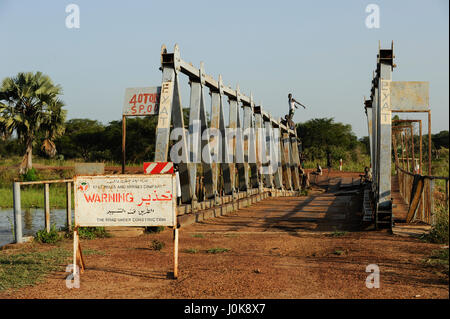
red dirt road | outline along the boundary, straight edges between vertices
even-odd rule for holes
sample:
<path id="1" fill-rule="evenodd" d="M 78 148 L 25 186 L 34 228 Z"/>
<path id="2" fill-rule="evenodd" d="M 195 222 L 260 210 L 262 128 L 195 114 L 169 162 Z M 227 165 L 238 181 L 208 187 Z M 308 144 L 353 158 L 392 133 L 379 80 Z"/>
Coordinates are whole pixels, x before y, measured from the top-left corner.
<path id="1" fill-rule="evenodd" d="M 147 234 L 132 238 L 110 238 L 90 240 L 82 240 L 82 248 L 99 252 L 85 256 L 87 269 L 81 277 L 81 287 L 77 289 L 67 289 L 65 283 L 65 265 L 61 265 L 61 271 L 49 275 L 43 283 L 30 287 L 0 292 L 0 298 L 231 298 L 395 298 L 449 298 L 448 272 L 424 262 L 440 245 L 426 243 L 415 238 L 390 234 L 385 231 L 359 231 L 358 204 L 354 197 L 336 194 L 336 183 L 331 183 L 327 193 L 317 188 L 308 196 L 276 198 L 270 198 L 234 213 L 181 228 L 180 233 L 179 276 L 177 280 L 171 279 L 173 260 L 172 232 L 169 228 L 158 234 Z M 380 270 L 380 288 L 367 289 L 366 284 L 368 264 L 377 264 Z M 150 250 L 150 242 L 155 239 L 165 242 L 165 247 L 160 251 Z M 212 254 L 207 251 L 214 248 L 225 248 L 229 251 Z M 66 241 L 62 245 L 71 251 L 71 241 Z"/>

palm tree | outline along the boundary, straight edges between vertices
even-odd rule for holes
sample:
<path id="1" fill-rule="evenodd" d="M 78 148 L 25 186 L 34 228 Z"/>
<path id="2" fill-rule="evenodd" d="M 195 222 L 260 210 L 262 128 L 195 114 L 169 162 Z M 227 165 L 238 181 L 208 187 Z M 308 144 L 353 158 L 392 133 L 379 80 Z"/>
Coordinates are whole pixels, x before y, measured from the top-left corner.
<path id="1" fill-rule="evenodd" d="M 61 108 L 65 105 L 57 96 L 63 93 L 60 85 L 54 85 L 50 77 L 40 72 L 33 73 L 29 72 L 27 73 L 19 73 L 14 77 L 4 79 L 0 90 L 0 133 L 4 136 L 10 136 L 15 132 L 19 140 L 23 142 L 25 146 L 25 153 L 20 168 L 20 173 L 25 173 L 32 168 L 32 153 L 33 145 L 38 135 L 42 134 L 44 138 L 42 149 L 50 155 L 54 155 L 57 152 L 53 140 L 64 133 L 64 124 L 66 115 L 66 111 Z"/>

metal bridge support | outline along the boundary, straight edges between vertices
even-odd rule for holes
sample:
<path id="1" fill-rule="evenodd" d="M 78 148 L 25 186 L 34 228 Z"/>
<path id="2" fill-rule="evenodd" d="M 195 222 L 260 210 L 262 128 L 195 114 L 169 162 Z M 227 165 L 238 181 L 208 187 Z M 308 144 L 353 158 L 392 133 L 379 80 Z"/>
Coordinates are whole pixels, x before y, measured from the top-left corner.
<path id="1" fill-rule="evenodd" d="M 235 92 L 235 97 L 229 97 L 229 128 L 234 129 L 234 134 L 232 140 L 232 147 L 231 152 L 233 160 L 234 165 L 232 165 L 234 172 L 232 175 L 232 184 L 239 190 L 246 190 L 248 183 L 248 173 L 244 164 L 244 147 L 241 123 L 240 118 L 239 109 L 240 103 L 240 98 L 239 85 Z M 236 182 L 236 175 L 238 176 L 238 180 Z"/>
<path id="2" fill-rule="evenodd" d="M 258 175 L 258 171 L 256 161 L 256 142 L 254 139 L 255 135 L 254 126 L 254 105 L 253 96 L 251 93 L 250 98 L 250 104 L 244 104 L 244 114 L 243 112 L 244 120 L 243 119 L 244 127 L 244 157 L 250 171 L 250 183 L 249 188 L 259 188 Z"/>
<path id="3" fill-rule="evenodd" d="M 262 109 L 262 105 L 258 105 L 260 106 L 255 106 L 254 110 L 255 124 L 255 134 L 256 142 L 255 140 L 256 150 L 256 162 L 257 170 L 256 175 L 257 173 L 258 187 L 260 192 L 262 192 L 263 186 L 262 164 L 266 159 L 266 153 L 264 139 L 265 138 L 263 120 Z"/>
<path id="4" fill-rule="evenodd" d="M 377 171 L 378 187 L 376 196 L 377 200 L 376 221 L 376 226 L 381 228 L 384 223 L 391 227 L 392 225 L 392 211 L 391 188 L 391 170 L 392 152 L 391 145 L 392 141 L 391 132 L 391 119 L 390 83 L 392 78 L 393 60 L 393 48 L 391 49 L 379 49 L 377 72 L 378 87 L 377 112 L 377 152 L 379 155 L 379 160 L 377 164 Z"/>
<path id="5" fill-rule="evenodd" d="M 298 168 L 300 161 L 299 157 L 296 132 L 280 122 L 273 119 L 270 114 L 264 111 L 261 105 L 255 106 L 253 95 L 247 96 L 240 93 L 239 86 L 235 90 L 224 85 L 221 76 L 216 80 L 204 72 L 204 66 L 202 62 L 199 69 L 181 59 L 177 44 L 173 53 L 168 53 L 164 45 L 161 51 L 161 60 L 162 80 L 155 149 L 155 162 L 174 161 L 178 166 L 180 178 L 182 202 L 193 212 L 200 207 L 209 207 L 213 198 L 215 204 L 250 196 L 254 196 L 275 188 L 282 190 L 300 190 L 300 182 Z M 189 127 L 185 130 L 180 92 L 180 74 L 188 75 L 190 87 L 189 116 Z M 211 100 L 211 115 L 209 127 L 206 113 L 205 86 L 209 89 Z M 228 98 L 229 112 L 229 124 L 225 120 L 225 111 L 224 98 Z M 235 195 L 237 191 L 243 191 L 247 193 Z M 240 111 L 242 106 L 243 117 L 241 122 Z M 182 161 L 175 162 L 174 156 Z M 199 200 L 207 202 L 201 204 Z"/>
<path id="6" fill-rule="evenodd" d="M 204 67 L 203 63 L 200 63 L 199 79 L 191 78 L 190 83 L 191 88 L 190 97 L 189 134 L 191 135 L 190 145 L 190 157 L 191 163 L 189 163 L 191 191 L 195 192 L 197 179 L 197 164 L 195 163 L 201 162 L 204 190 L 204 199 L 210 199 L 214 197 L 214 186 L 213 184 L 211 152 L 208 141 L 202 138 L 201 133 L 205 131 L 208 127 L 204 95 Z M 202 154 L 202 150 L 206 151 Z"/>
<path id="7" fill-rule="evenodd" d="M 292 178 L 291 169 L 291 165 L 290 158 L 291 160 L 290 147 L 290 143 L 289 136 L 287 133 L 283 133 L 282 136 L 282 145 L 283 149 L 282 154 L 282 158 L 283 170 L 285 178 L 285 189 L 290 190 L 292 190 L 292 181 L 291 176 Z"/>
<path id="8" fill-rule="evenodd" d="M 393 42 L 390 49 L 379 49 L 377 57 L 377 65 L 375 74 L 372 80 L 371 99 L 364 102 L 369 132 L 371 153 L 371 163 L 373 171 L 372 189 L 372 193 L 374 213 L 373 218 L 377 228 L 392 227 L 393 220 L 392 211 L 391 184 L 392 142 L 396 145 L 396 141 L 392 139 L 392 112 L 427 112 L 430 116 L 429 101 L 429 86 L 428 82 L 408 81 L 392 81 L 392 71 L 395 66 L 394 61 Z M 396 164 L 398 163 L 397 150 L 395 149 Z M 405 140 L 404 143 L 410 143 Z M 429 131 L 431 126 L 429 123 Z"/>
<path id="9" fill-rule="evenodd" d="M 369 149 L 372 150 L 373 140 L 373 133 L 372 128 L 373 130 L 372 123 L 372 101 L 370 100 L 365 100 L 365 112 L 367 119 L 368 130 L 369 142 Z M 372 170 L 374 166 L 374 159 L 373 157 L 374 155 L 372 151 L 370 151 L 370 166 Z"/>
<path id="10" fill-rule="evenodd" d="M 168 151 L 170 135 L 170 125 L 172 122 L 173 128 L 180 128 L 179 132 L 180 134 L 178 142 L 179 148 L 181 152 L 181 161 L 179 164 L 179 172 L 182 196 L 182 201 L 186 203 L 190 202 L 193 195 L 190 182 L 190 173 L 187 165 L 188 161 L 188 152 L 186 135 L 184 129 L 183 113 L 180 93 L 178 76 L 180 69 L 179 63 L 180 59 L 178 46 L 176 45 L 174 49 L 174 53 L 170 55 L 165 55 L 166 51 L 165 47 L 162 48 L 162 57 L 167 59 L 162 59 L 162 82 L 160 104 L 156 136 L 155 157 L 155 162 L 166 162 L 168 158 Z"/>
<path id="11" fill-rule="evenodd" d="M 298 191 L 302 190 L 301 189 L 299 170 L 300 161 L 297 142 L 297 138 L 296 136 L 292 136 L 290 137 L 291 155 L 291 159 L 292 177 L 294 186 L 294 190 Z"/>
<path id="12" fill-rule="evenodd" d="M 266 147 L 266 157 L 268 160 L 267 165 L 263 165 L 264 181 L 264 186 L 268 188 L 274 188 L 273 175 L 275 172 L 271 169 L 274 167 L 273 162 L 277 161 L 276 156 L 274 151 L 274 147 L 270 117 L 268 119 L 264 118 L 265 137 Z"/>

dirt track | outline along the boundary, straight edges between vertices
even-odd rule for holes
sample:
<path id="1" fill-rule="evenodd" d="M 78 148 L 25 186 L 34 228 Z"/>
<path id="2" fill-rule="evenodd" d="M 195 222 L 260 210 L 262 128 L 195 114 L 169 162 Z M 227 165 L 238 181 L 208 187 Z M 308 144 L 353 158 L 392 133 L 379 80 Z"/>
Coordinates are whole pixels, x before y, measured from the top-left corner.
<path id="1" fill-rule="evenodd" d="M 69 290 L 65 285 L 65 265 L 61 265 L 61 272 L 51 274 L 44 283 L 33 287 L 0 293 L 1 298 L 238 298 L 449 298 L 448 276 L 422 261 L 441 245 L 425 243 L 415 238 L 393 235 L 385 231 L 359 231 L 358 204 L 349 196 L 336 196 L 337 188 L 335 184 L 324 188 L 328 191 L 317 188 L 306 197 L 271 198 L 231 214 L 181 228 L 180 233 L 179 280 L 171 280 L 172 264 L 172 232 L 168 229 L 158 234 L 147 234 L 133 238 L 112 238 L 81 241 L 83 249 L 101 251 L 105 254 L 85 256 L 87 268 L 81 279 L 81 288 Z M 366 289 L 366 267 L 370 264 L 377 264 L 380 269 L 380 288 Z M 165 247 L 160 251 L 150 250 L 150 242 L 155 239 L 165 242 Z M 228 248 L 226 252 L 211 254 L 206 251 L 212 248 Z M 63 244 L 71 251 L 71 241 Z"/>

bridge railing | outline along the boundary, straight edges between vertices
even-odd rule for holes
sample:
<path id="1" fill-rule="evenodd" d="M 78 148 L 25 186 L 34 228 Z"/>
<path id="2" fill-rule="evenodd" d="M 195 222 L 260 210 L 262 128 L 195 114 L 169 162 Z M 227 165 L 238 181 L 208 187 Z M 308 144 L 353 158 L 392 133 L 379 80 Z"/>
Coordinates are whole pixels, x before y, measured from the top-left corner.
<path id="1" fill-rule="evenodd" d="M 72 225 L 72 193 L 73 179 L 60 179 L 56 180 L 30 181 L 17 181 L 13 182 L 13 202 L 14 224 L 14 228 L 15 242 L 20 244 L 23 240 L 22 231 L 22 220 L 21 197 L 21 187 L 29 185 L 43 185 L 44 189 L 43 193 L 44 199 L 44 225 L 47 232 L 50 232 L 51 225 L 50 224 L 50 184 L 55 184 L 62 183 L 66 185 L 66 223 L 68 229 L 70 229 Z"/>
<path id="2" fill-rule="evenodd" d="M 449 177 L 431 176 L 411 173 L 396 165 L 396 171 L 398 178 L 400 193 L 407 205 L 409 205 L 406 222 L 419 221 L 429 224 L 435 224 L 435 213 L 436 205 L 441 204 L 448 210 L 449 206 Z M 443 194 L 440 194 L 436 186 L 436 181 L 442 181 L 445 188 Z"/>

